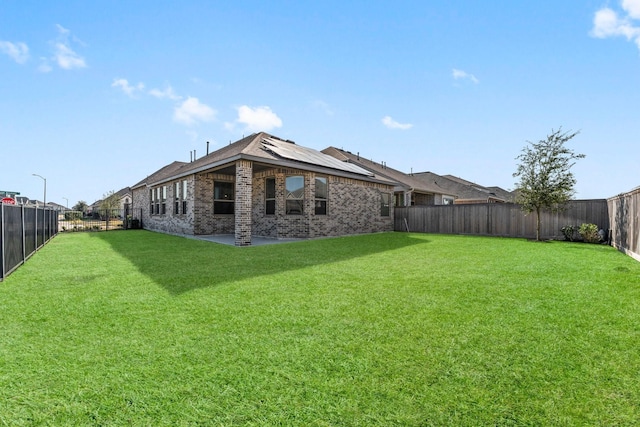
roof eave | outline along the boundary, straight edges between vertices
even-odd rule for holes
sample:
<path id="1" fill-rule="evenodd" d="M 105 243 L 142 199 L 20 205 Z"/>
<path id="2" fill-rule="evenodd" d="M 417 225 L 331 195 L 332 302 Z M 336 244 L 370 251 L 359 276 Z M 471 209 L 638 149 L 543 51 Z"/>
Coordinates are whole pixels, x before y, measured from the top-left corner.
<path id="1" fill-rule="evenodd" d="M 192 169 L 183 172 L 154 182 L 144 182 L 132 188 L 138 188 L 144 185 L 151 186 L 159 185 L 192 175 L 227 166 L 239 160 L 248 160 L 273 166 L 299 169 L 347 178 L 387 185 L 395 185 L 395 181 L 391 182 L 377 178 L 320 166 L 299 162 L 295 162 L 286 160 L 272 159 L 256 156 L 244 154 L 240 154 L 215 162 L 214 162 Z"/>

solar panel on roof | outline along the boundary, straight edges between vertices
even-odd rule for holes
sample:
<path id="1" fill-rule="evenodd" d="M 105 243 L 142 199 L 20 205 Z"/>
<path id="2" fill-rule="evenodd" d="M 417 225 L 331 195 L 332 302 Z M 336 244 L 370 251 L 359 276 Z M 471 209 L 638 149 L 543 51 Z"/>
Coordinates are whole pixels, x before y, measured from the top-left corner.
<path id="1" fill-rule="evenodd" d="M 353 164 L 341 161 L 335 158 L 312 149 L 300 146 L 293 143 L 286 142 L 270 138 L 263 138 L 262 143 L 263 147 L 281 157 L 310 164 L 317 165 L 367 176 L 375 176 L 371 172 Z"/>

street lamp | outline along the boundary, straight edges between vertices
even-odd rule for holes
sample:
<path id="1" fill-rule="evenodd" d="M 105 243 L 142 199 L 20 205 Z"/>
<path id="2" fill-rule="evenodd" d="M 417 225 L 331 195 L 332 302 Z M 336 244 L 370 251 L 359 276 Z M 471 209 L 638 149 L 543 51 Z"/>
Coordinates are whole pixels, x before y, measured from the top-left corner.
<path id="1" fill-rule="evenodd" d="M 44 182 L 44 207 L 46 207 L 46 178 L 45 178 L 40 175 L 36 174 L 31 174 L 34 176 L 41 178 Z"/>
<path id="2" fill-rule="evenodd" d="M 68 210 L 68 200 L 69 202 L 68 198 L 64 197 L 61 197 L 66 200 L 66 207 Z"/>

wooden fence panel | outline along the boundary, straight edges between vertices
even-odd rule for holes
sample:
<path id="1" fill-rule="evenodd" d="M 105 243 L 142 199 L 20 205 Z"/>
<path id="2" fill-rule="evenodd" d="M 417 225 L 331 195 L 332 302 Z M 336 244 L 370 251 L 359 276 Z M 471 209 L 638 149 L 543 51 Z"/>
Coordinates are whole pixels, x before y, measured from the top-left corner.
<path id="1" fill-rule="evenodd" d="M 607 201 L 609 215 L 611 219 L 611 235 L 612 245 L 627 254 L 640 261 L 640 186 L 633 191 L 610 198 Z"/>
<path id="2" fill-rule="evenodd" d="M 536 238 L 536 218 L 534 214 L 525 215 L 518 204 L 484 204 L 421 206 L 395 208 L 395 230 L 430 233 L 481 235 L 509 237 Z M 599 200 L 579 200 L 570 202 L 565 211 L 555 212 L 545 211 L 541 213 L 541 237 L 545 239 L 564 239 L 561 228 L 568 225 L 577 226 L 583 223 L 593 223 L 606 231 L 609 227 L 609 216 L 606 199 Z"/>

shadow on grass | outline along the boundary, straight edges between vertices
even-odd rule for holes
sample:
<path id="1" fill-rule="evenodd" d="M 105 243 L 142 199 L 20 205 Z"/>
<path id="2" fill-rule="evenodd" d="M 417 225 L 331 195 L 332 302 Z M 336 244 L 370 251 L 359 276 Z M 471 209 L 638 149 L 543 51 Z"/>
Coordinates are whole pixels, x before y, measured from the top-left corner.
<path id="1" fill-rule="evenodd" d="M 237 247 L 142 230 L 129 230 L 129 231 L 97 233 L 91 235 L 107 242 L 115 251 L 129 260 L 140 272 L 159 284 L 172 294 L 176 295 L 193 290 L 246 279 L 342 261 L 426 243 L 428 240 L 404 233 L 387 233 L 341 237 L 252 247 Z"/>

